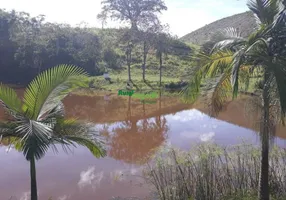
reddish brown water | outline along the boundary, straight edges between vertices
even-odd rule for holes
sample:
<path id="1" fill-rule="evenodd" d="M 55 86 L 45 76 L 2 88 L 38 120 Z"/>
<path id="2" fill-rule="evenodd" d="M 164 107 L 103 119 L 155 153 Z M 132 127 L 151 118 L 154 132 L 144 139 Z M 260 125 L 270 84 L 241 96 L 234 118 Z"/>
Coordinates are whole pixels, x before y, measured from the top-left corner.
<path id="1" fill-rule="evenodd" d="M 56 200 L 108 200 L 115 196 L 128 197 L 135 196 L 143 198 L 148 195 L 151 189 L 140 176 L 140 171 L 156 149 L 164 144 L 187 149 L 195 143 L 200 142 L 212 141 L 224 145 L 230 145 L 240 143 L 242 138 L 249 142 L 258 143 L 257 134 L 251 130 L 252 126 L 248 119 L 244 117 L 243 100 L 229 104 L 224 112 L 219 115 L 217 120 L 202 113 L 206 111 L 202 108 L 193 109 L 188 105 L 181 103 L 177 98 L 163 97 L 154 104 L 144 104 L 131 98 L 119 98 L 115 96 L 107 97 L 100 96 L 94 97 L 72 95 L 65 99 L 67 117 L 76 117 L 83 120 L 87 120 L 97 123 L 96 127 L 106 138 L 109 146 L 108 157 L 96 159 L 84 148 L 73 149 L 73 153 L 67 154 L 61 151 L 57 154 L 50 152 L 42 159 L 37 162 L 37 176 L 39 196 L 39 200 L 48 200 L 49 196 Z M 29 184 L 29 164 L 21 154 L 12 149 L 8 154 L 6 151 L 7 147 L 3 145 L 0 149 L 1 162 L 0 167 L 0 199 L 7 200 L 12 196 L 15 196 L 11 199 L 28 200 Z M 283 138 L 286 131 L 281 128 L 278 133 L 277 143 L 281 146 L 285 146 Z M 0 117 L 4 115 L 0 109 Z"/>

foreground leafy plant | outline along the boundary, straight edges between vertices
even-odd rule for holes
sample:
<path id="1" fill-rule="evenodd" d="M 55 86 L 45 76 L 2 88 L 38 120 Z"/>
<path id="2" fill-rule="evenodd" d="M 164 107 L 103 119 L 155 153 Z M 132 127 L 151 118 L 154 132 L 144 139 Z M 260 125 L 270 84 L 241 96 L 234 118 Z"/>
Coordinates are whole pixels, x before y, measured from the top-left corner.
<path id="1" fill-rule="evenodd" d="M 286 10 L 284 1 L 280 0 L 249 0 L 247 4 L 249 8 L 257 18 L 258 26 L 257 30 L 246 39 L 242 37 L 234 28 L 230 28 L 225 31 L 225 40 L 218 42 L 214 47 L 210 55 L 203 53 L 196 57 L 200 64 L 190 82 L 189 87 L 186 88 L 183 93 L 188 100 L 195 101 L 199 95 L 201 83 L 207 79 L 211 80 L 211 88 L 208 88 L 207 97 L 210 102 L 211 114 L 216 116 L 222 109 L 224 104 L 232 98 L 237 98 L 239 91 L 239 84 L 244 83 L 248 87 L 250 79 L 254 72 L 258 72 L 263 77 L 261 91 L 255 95 L 260 97 L 255 100 L 260 103 L 261 118 L 260 123 L 261 155 L 259 189 L 259 200 L 269 200 L 269 158 L 270 142 L 275 134 L 275 128 L 281 118 L 284 125 L 286 110 L 286 89 L 285 85 L 286 81 L 286 61 L 285 57 L 286 53 L 285 48 L 286 41 L 285 37 L 286 29 L 285 23 L 286 19 Z"/>
<path id="2" fill-rule="evenodd" d="M 105 151 L 103 147 L 103 143 L 92 129 L 91 124 L 81 123 L 73 119 L 64 119 L 64 107 L 62 100 L 72 91 L 81 87 L 88 87 L 87 74 L 80 68 L 74 66 L 60 65 L 46 71 L 37 76 L 28 86 L 25 90 L 22 102 L 14 90 L 4 85 L 0 85 L 0 101 L 10 117 L 5 121 L 0 123 L 0 143 L 3 138 L 9 138 L 17 150 L 22 151 L 25 157 L 30 163 L 31 191 L 31 200 L 38 200 L 37 192 L 36 171 L 35 160 L 40 160 L 51 146 L 57 152 L 57 144 L 61 144 L 65 151 L 71 146 L 81 145 L 86 147 L 97 157 L 105 156 Z"/>

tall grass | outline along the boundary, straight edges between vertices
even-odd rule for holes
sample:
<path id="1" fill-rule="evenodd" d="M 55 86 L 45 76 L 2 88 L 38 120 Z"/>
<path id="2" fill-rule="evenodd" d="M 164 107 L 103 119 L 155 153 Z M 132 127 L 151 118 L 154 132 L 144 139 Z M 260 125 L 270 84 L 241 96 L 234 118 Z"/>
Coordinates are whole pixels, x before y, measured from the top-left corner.
<path id="1" fill-rule="evenodd" d="M 213 144 L 208 143 L 195 146 L 188 152 L 172 149 L 164 152 L 160 152 L 155 158 L 154 163 L 148 164 L 144 171 L 144 176 L 147 181 L 153 185 L 160 200 L 225 200 L 252 199 L 256 198 L 259 179 L 260 153 L 260 147 L 243 143 L 241 145 L 229 147 L 223 147 Z M 271 152 L 270 159 L 270 188 L 273 199 L 286 199 L 286 150 L 274 146 Z"/>

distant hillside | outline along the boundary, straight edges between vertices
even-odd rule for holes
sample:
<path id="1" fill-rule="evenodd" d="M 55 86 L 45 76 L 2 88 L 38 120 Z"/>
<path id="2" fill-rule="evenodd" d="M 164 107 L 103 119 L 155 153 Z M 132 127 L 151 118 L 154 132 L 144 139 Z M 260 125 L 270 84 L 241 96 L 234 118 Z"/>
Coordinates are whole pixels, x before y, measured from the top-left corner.
<path id="1" fill-rule="evenodd" d="M 249 35 L 255 28 L 256 27 L 256 23 L 255 18 L 252 12 L 248 11 L 243 13 L 242 13 L 221 19 L 205 26 L 182 37 L 181 39 L 182 41 L 198 45 L 200 45 L 209 40 L 212 34 L 216 32 L 224 29 L 230 27 L 238 28 L 238 29 L 242 34 L 243 38 Z"/>

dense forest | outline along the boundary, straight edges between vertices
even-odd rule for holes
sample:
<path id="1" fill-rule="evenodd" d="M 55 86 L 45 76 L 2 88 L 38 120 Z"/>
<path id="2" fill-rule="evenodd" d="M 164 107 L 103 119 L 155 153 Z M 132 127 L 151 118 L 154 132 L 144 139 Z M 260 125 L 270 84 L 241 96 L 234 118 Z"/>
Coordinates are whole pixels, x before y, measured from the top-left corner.
<path id="1" fill-rule="evenodd" d="M 59 64 L 71 64 L 79 66 L 83 68 L 92 76 L 101 75 L 107 70 L 125 70 L 128 60 L 126 56 L 128 41 L 126 38 L 130 29 L 126 28 L 117 29 L 89 28 L 84 23 L 75 27 L 65 24 L 60 24 L 45 22 L 45 16 L 41 15 L 36 17 L 31 17 L 28 13 L 12 11 L 8 12 L 0 9 L 0 78 L 1 82 L 13 84 L 26 84 L 35 76 L 42 71 Z M 172 56 L 170 57 L 166 56 L 164 67 L 169 69 L 178 68 L 178 62 L 182 65 L 181 69 L 184 70 L 189 64 L 189 58 L 191 47 L 168 34 L 163 34 L 168 40 L 168 52 L 165 45 L 163 54 Z M 144 57 L 143 52 L 146 51 L 146 41 L 156 41 L 161 44 L 161 50 L 163 43 L 157 33 L 152 33 L 144 40 L 138 33 L 137 42 L 133 47 L 132 56 L 130 61 L 131 67 L 141 68 Z M 158 59 L 157 61 L 158 48 L 150 45 L 148 49 L 149 57 L 145 56 L 145 61 L 147 68 L 158 70 Z"/>

